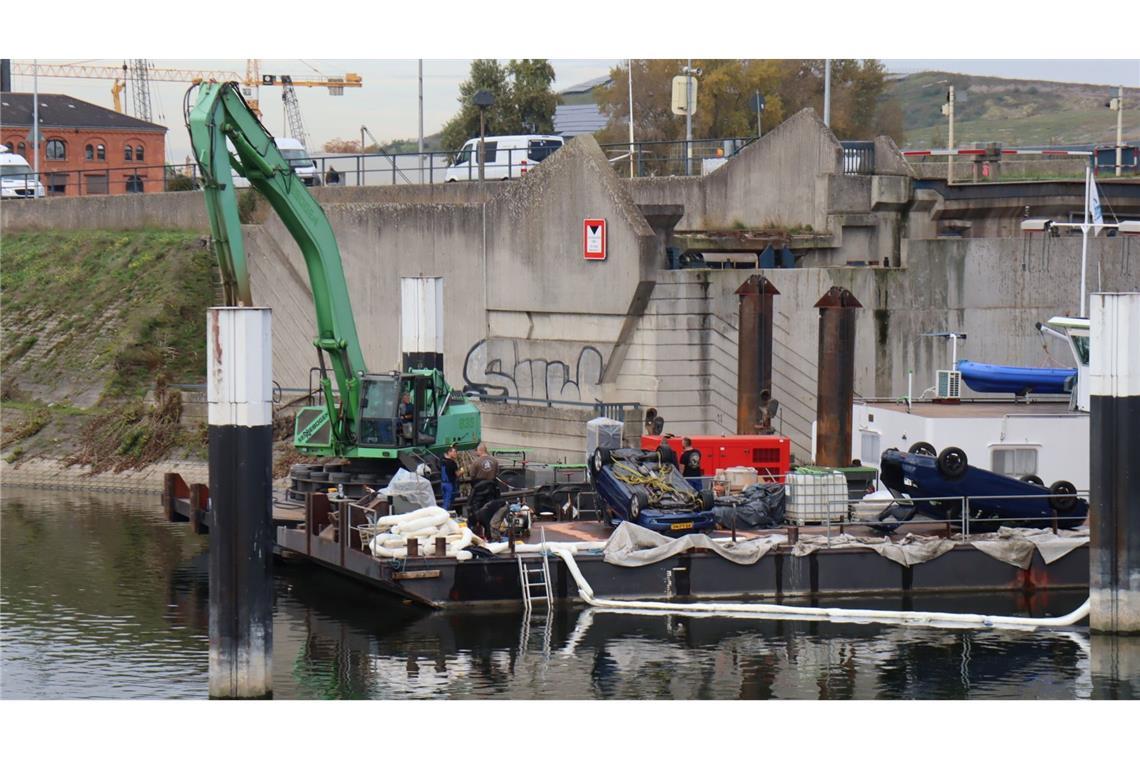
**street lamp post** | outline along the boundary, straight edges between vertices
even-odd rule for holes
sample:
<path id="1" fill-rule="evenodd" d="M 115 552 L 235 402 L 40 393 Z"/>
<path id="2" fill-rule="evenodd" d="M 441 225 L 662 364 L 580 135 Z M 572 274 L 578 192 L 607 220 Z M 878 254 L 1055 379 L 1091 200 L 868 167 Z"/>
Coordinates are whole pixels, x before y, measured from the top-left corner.
<path id="1" fill-rule="evenodd" d="M 1117 129 L 1115 159 L 1115 176 L 1120 177 L 1122 173 L 1123 127 L 1123 121 L 1122 121 L 1124 105 L 1124 88 L 1120 85 L 1117 97 L 1106 103 L 1107 107 L 1117 112 Z"/>
<path id="2" fill-rule="evenodd" d="M 481 186 L 484 181 L 485 149 L 485 115 L 486 109 L 494 104 L 495 100 L 493 94 L 486 90 L 480 90 L 474 95 L 473 102 L 479 108 L 480 118 L 480 138 L 478 154 L 478 177 Z"/>

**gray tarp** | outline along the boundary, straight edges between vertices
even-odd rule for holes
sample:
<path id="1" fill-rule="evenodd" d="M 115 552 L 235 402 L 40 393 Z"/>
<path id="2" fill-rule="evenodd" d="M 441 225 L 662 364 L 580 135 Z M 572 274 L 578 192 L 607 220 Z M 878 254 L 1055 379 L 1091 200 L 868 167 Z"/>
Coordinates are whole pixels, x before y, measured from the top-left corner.
<path id="1" fill-rule="evenodd" d="M 1090 542 L 1088 528 L 1083 528 L 1076 530 L 1059 530 L 1057 534 L 1048 529 L 1031 529 L 1002 527 L 995 533 L 974 536 L 969 539 L 969 543 L 979 550 L 994 558 L 1025 570 L 1030 567 L 1034 551 L 1039 552 L 1046 564 L 1050 564 L 1063 557 L 1075 549 Z"/>
<path id="2" fill-rule="evenodd" d="M 786 535 L 780 534 L 739 542 L 734 545 L 714 541 L 706 534 L 691 534 L 672 539 L 624 520 L 614 531 L 603 548 L 604 558 L 607 563 L 630 567 L 648 565 L 695 548 L 708 549 L 737 564 L 746 565 L 756 563 L 773 548 L 786 541 Z"/>
<path id="3" fill-rule="evenodd" d="M 793 556 L 803 557 L 825 548 L 841 548 L 846 547 L 865 548 L 876 552 L 882 556 L 906 567 L 917 565 L 937 558 L 954 548 L 955 542 L 944 538 L 917 536 L 910 533 L 896 543 L 885 537 L 856 537 L 844 534 L 829 538 L 825 536 L 816 536 L 802 537 L 793 548 Z"/>

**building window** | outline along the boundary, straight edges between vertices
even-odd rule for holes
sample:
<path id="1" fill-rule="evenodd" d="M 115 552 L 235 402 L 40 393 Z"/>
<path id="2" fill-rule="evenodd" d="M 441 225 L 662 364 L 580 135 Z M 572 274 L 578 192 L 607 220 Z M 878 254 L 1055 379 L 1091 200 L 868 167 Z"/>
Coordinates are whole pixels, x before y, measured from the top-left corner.
<path id="1" fill-rule="evenodd" d="M 105 154 L 105 146 L 102 144 L 98 144 L 96 147 L 96 156 L 98 161 L 104 161 L 106 157 Z"/>
<path id="2" fill-rule="evenodd" d="M 125 188 L 127 193 L 140 193 L 144 192 L 143 179 L 140 175 L 135 174 L 125 176 Z"/>
<path id="3" fill-rule="evenodd" d="M 108 194 L 108 178 L 107 174 L 85 174 L 86 186 L 86 194 L 91 195 Z"/>
<path id="4" fill-rule="evenodd" d="M 871 463 L 871 466 L 876 466 L 880 460 L 881 452 L 881 434 L 877 431 L 869 431 L 865 430 L 861 432 L 861 461 L 864 463 Z"/>
<path id="5" fill-rule="evenodd" d="M 26 145 L 23 141 L 18 144 L 18 153 L 21 155 L 26 157 Z"/>
<path id="6" fill-rule="evenodd" d="M 128 162 L 133 161 L 133 146 L 127 145 L 124 149 L 124 159 Z"/>
<path id="7" fill-rule="evenodd" d="M 1015 478 L 1019 478 L 1023 476 L 1037 474 L 1037 448 L 1004 448 L 992 450 L 992 472 Z"/>
<path id="8" fill-rule="evenodd" d="M 88 143 L 85 147 L 85 160 L 94 160 L 94 146 Z"/>
<path id="9" fill-rule="evenodd" d="M 46 158 L 50 160 L 66 160 L 66 145 L 63 140 L 55 139 L 49 139 L 46 144 Z"/>
<path id="10" fill-rule="evenodd" d="M 52 173 L 47 175 L 46 193 L 54 195 L 62 195 L 66 194 L 69 174 L 64 173 Z"/>
<path id="11" fill-rule="evenodd" d="M 144 151 L 143 146 L 140 145 L 135 147 L 135 160 L 140 162 L 144 160 Z"/>
<path id="12" fill-rule="evenodd" d="M 13 143 L 9 142 L 8 141 L 5 145 L 5 146 L 9 152 L 14 152 L 14 150 Z"/>

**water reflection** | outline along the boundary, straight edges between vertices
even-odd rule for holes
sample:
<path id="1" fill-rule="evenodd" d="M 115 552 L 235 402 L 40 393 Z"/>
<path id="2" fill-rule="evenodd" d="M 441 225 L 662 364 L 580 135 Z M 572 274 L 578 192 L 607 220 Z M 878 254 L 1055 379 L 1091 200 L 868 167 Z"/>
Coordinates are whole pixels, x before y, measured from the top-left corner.
<path id="1" fill-rule="evenodd" d="M 277 698 L 721 699 L 1134 698 L 1140 693 L 1140 641 L 1090 638 L 1086 632 L 955 631 L 865 625 L 619 614 L 572 607 L 526 617 L 518 610 L 422 613 L 381 600 L 362 586 L 310 568 L 277 564 L 274 624 L 274 685 Z M 6 492 L 0 497 L 0 602 L 2 657 L 0 692 L 6 698 L 205 697 L 207 678 L 208 623 L 206 541 L 182 524 L 165 524 L 154 498 L 116 495 Z M 1027 608 L 1024 596 L 852 600 L 862 606 L 1010 613 Z M 1059 614 L 1073 609 L 1084 595 L 1067 593 L 1033 597 L 1033 614 Z"/>

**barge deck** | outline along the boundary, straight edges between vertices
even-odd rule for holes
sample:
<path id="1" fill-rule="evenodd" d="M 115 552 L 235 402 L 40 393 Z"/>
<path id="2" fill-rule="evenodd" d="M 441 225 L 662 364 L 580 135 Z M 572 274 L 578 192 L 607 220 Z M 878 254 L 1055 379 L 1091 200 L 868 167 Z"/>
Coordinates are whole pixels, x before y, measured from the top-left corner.
<path id="1" fill-rule="evenodd" d="M 1089 551 L 1087 543 L 1048 563 L 1037 550 L 1025 569 L 996 558 L 967 542 L 958 542 L 938 558 L 907 566 L 860 545 L 822 546 L 804 556 L 795 543 L 831 536 L 874 537 L 871 529 L 857 525 L 817 526 L 736 532 L 737 541 L 782 534 L 787 537 L 753 565 L 739 565 L 707 550 L 694 550 L 636 568 L 608 563 L 600 550 L 579 552 L 575 558 L 580 571 L 599 597 L 618 599 L 668 598 L 677 600 L 746 599 L 807 602 L 852 595 L 898 596 L 905 610 L 923 595 L 957 592 L 1016 592 L 1024 594 L 1029 611 L 1051 591 L 1089 588 Z M 359 529 L 367 520 L 360 509 L 338 509 L 338 501 L 313 493 L 304 506 L 274 505 L 275 553 L 284 560 L 308 562 L 361 583 L 406 604 L 429 608 L 476 606 L 518 606 L 524 604 L 518 556 L 524 567 L 538 568 L 542 563 L 541 553 L 509 553 L 463 561 L 447 557 L 418 556 L 392 560 L 374 558 L 361 542 Z M 205 485 L 189 485 L 173 472 L 167 476 L 163 506 L 168 520 L 189 521 L 197 532 L 206 532 L 211 522 Z M 579 520 L 536 522 L 533 542 L 540 527 L 547 543 L 605 542 L 612 531 L 600 522 Z M 577 600 L 577 585 L 563 562 L 554 556 L 548 557 L 554 601 Z M 912 526 L 911 533 L 921 537 L 949 536 L 948 525 L 931 523 Z M 718 530 L 710 536 L 725 538 L 731 533 Z"/>

